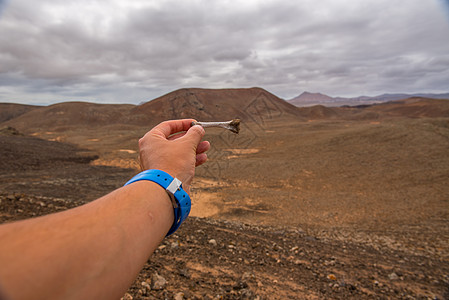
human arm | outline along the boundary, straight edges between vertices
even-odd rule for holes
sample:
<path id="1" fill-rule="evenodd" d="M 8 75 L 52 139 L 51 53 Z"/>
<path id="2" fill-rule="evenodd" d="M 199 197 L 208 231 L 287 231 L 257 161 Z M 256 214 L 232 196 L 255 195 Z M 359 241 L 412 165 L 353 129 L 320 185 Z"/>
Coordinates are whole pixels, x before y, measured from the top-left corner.
<path id="1" fill-rule="evenodd" d="M 165 190 L 152 181 L 139 181 L 118 189 L 103 197 L 80 207 L 55 214 L 0 226 L 0 285 L 4 288 L 4 293 L 12 299 L 117 299 L 121 297 L 133 281 L 144 264 L 166 235 L 173 222 L 173 207 Z M 205 162 L 207 158 L 204 152 L 209 148 L 208 142 L 200 142 L 205 130 L 198 126 L 190 128 L 191 119 L 161 123 L 145 135 L 139 142 L 140 155 L 142 169 L 160 169 L 182 181 L 187 192 L 194 174 L 195 166 Z M 188 132 L 173 135 L 184 131 Z"/>

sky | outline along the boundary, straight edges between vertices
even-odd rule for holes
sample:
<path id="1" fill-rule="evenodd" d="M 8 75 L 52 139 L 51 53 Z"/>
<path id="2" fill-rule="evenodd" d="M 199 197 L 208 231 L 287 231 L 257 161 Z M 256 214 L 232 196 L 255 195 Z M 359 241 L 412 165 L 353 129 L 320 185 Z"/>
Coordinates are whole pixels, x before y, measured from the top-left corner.
<path id="1" fill-rule="evenodd" d="M 66 101 L 86 101 L 104 103 L 139 103 L 153 99 L 180 88 L 238 88 L 261 87 L 284 99 L 290 99 L 306 91 L 346 97 L 365 95 L 372 96 L 387 93 L 449 92 L 449 0 L 244 0 L 38 0 L 0 0 L 0 102 L 12 102 L 28 104 L 48 104 Z"/>

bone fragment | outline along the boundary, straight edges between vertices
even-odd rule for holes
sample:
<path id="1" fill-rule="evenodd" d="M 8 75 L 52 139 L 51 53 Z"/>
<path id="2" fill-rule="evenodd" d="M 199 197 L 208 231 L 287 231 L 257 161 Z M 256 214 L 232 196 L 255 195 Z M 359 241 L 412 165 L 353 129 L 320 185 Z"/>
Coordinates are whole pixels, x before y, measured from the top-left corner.
<path id="1" fill-rule="evenodd" d="M 232 132 L 238 134 L 240 130 L 240 119 L 233 119 L 233 120 L 225 122 L 192 122 L 190 126 L 199 125 L 205 128 L 212 127 L 219 127 L 230 130 Z"/>

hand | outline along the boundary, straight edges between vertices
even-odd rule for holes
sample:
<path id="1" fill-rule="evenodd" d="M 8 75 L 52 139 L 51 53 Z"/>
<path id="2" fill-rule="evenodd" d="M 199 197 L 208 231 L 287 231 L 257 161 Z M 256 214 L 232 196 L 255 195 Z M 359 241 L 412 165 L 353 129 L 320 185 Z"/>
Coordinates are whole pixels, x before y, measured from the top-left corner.
<path id="1" fill-rule="evenodd" d="M 201 140 L 205 133 L 204 129 L 198 125 L 191 127 L 191 122 L 196 120 L 191 119 L 164 121 L 145 134 L 145 136 L 139 140 L 139 147 L 140 163 L 142 171 L 149 169 L 158 169 L 166 172 L 172 176 L 177 178 L 183 182 L 183 187 L 186 192 L 190 194 L 190 187 L 195 171 L 195 167 L 204 163 L 207 159 L 206 151 L 210 148 L 210 142 Z"/>

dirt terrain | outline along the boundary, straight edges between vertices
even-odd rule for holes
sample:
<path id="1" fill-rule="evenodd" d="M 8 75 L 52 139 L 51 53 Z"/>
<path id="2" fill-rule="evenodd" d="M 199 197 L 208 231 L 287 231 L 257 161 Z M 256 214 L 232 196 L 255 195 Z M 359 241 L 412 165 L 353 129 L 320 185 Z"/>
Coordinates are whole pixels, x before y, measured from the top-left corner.
<path id="1" fill-rule="evenodd" d="M 449 101 L 444 100 L 414 99 L 371 106 L 330 108 L 321 106 L 302 108 L 286 106 L 260 89 L 228 91 L 220 99 L 232 96 L 242 104 L 232 102 L 233 113 L 243 116 L 242 130 L 239 136 L 216 129 L 207 130 L 206 138 L 212 142 L 208 163 L 198 168 L 192 191 L 192 215 L 176 234 L 166 240 L 145 266 L 124 299 L 221 299 L 388 299 L 449 299 Z M 79 114 L 73 112 L 78 107 L 76 103 L 44 107 L 29 107 L 3 115 L 2 129 L 0 135 L 0 222 L 6 222 L 62 210 L 88 202 L 120 186 L 137 171 L 137 139 L 161 119 L 184 116 L 166 109 L 186 97 L 191 117 L 215 116 L 208 91 L 191 89 L 167 95 L 152 104 L 165 110 L 160 116 L 148 103 L 141 106 L 107 106 L 83 104 Z M 220 92 L 211 91 L 215 98 Z"/>

